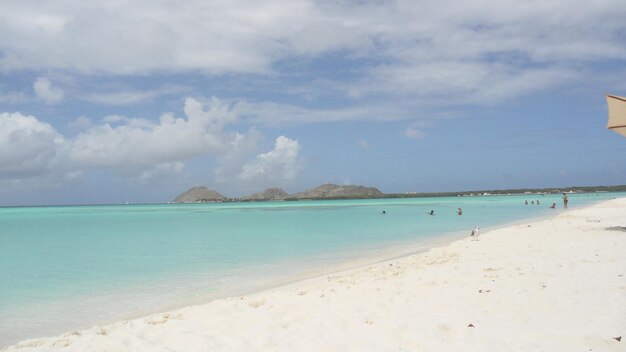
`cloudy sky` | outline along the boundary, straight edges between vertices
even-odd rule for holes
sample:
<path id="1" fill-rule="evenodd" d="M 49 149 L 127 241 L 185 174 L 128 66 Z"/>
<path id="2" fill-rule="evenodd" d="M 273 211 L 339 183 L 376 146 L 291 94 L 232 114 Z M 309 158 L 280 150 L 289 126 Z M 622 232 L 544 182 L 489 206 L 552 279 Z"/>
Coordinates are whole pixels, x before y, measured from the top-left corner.
<path id="1" fill-rule="evenodd" d="M 626 139 L 606 130 L 606 93 L 626 96 L 626 3 L 621 0 L 577 1 L 502 1 L 254 0 L 140 1 L 98 0 L 20 1 L 0 0 L 0 205 L 147 202 L 166 202 L 193 185 L 206 185 L 228 196 L 240 196 L 274 185 L 292 192 L 326 183 L 375 185 L 385 192 L 425 192 L 504 188 L 626 184 Z"/>

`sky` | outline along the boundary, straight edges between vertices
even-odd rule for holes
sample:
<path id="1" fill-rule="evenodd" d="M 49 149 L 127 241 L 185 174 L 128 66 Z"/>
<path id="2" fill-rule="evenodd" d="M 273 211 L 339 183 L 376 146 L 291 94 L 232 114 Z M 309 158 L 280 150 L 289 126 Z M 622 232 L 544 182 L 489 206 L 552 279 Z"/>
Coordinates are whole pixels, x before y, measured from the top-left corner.
<path id="1" fill-rule="evenodd" d="M 607 111 L 605 94 L 626 95 L 626 2 L 619 0 L 573 1 L 334 0 L 240 0 L 138 1 L 98 0 L 20 1 L 0 0 L 0 205 L 77 204 L 168 202 L 192 186 L 205 185 L 233 198 L 276 186 L 293 193 L 325 183 L 370 185 L 390 193 L 608 185 L 626 184 L 626 139 L 606 129 Z"/>

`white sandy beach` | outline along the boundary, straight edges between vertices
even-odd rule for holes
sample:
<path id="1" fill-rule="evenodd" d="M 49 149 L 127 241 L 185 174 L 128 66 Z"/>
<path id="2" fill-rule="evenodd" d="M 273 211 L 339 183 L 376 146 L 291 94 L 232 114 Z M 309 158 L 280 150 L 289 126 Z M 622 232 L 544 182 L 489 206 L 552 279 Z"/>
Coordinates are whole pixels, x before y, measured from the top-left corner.
<path id="1" fill-rule="evenodd" d="M 467 238 L 427 252 L 304 281 L 242 297 L 234 297 L 82 331 L 73 331 L 57 337 L 26 340 L 2 351 L 22 351 L 626 351 L 626 232 L 605 228 L 626 225 L 626 197 L 605 202 L 582 209 L 566 211 L 550 219 L 520 224 L 483 233 L 478 242 Z"/>

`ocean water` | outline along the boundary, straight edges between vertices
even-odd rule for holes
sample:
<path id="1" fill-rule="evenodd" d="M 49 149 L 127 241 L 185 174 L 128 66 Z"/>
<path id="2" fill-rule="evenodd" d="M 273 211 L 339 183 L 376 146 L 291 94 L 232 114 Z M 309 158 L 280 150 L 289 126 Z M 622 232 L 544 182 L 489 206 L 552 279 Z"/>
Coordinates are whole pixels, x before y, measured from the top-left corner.
<path id="1" fill-rule="evenodd" d="M 392 247 L 399 248 L 469 233 L 475 225 L 484 229 L 520 220 L 547 216 L 564 210 L 547 208 L 553 201 L 561 208 L 562 202 L 559 195 L 468 197 L 240 203 L 86 206 L 0 208 L 0 347 L 27 338 L 54 335 L 73 329 L 81 329 L 227 295 L 240 294 L 357 260 L 364 264 Z M 620 195 L 608 193 L 570 195 L 570 209 Z M 524 200 L 540 200 L 540 205 L 524 205 Z M 455 214 L 458 207 L 464 208 L 462 217 Z M 435 216 L 426 215 L 433 209 Z"/>

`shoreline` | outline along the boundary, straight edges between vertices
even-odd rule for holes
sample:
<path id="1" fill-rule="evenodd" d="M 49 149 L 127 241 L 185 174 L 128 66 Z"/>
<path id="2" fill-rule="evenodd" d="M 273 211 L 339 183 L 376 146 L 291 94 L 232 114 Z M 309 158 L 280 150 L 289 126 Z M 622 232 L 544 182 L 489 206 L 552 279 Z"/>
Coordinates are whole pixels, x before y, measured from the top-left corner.
<path id="1" fill-rule="evenodd" d="M 139 313 L 128 314 L 123 320 L 131 320 L 168 311 L 185 308 L 190 306 L 206 304 L 213 301 L 235 297 L 252 295 L 326 276 L 360 269 L 370 265 L 376 265 L 424 253 L 437 248 L 445 247 L 468 238 L 471 229 L 432 234 L 418 240 L 406 240 L 389 243 L 380 248 L 362 248 L 343 251 L 341 258 L 335 258 L 330 263 L 321 259 L 324 255 L 314 256 L 319 263 L 312 265 L 303 265 L 293 273 L 282 275 L 276 275 L 262 283 L 250 284 L 238 289 L 232 288 L 219 289 L 222 293 L 216 295 L 212 293 L 201 293 L 193 298 L 182 298 L 176 302 L 166 305 L 161 309 L 143 314 Z M 548 215 L 544 214 L 485 227 L 481 227 L 481 231 L 490 232 L 533 222 L 543 221 L 558 216 L 568 209 L 557 208 L 555 213 Z M 289 259 L 277 265 L 292 265 L 298 263 L 293 259 Z M 600 200 L 592 204 L 583 206 L 587 207 L 608 201 Z M 120 320 L 104 322 L 103 324 L 110 324 Z M 573 210 L 584 209 L 574 207 Z"/>
<path id="2" fill-rule="evenodd" d="M 166 322 L 185 319 L 171 319 L 172 316 L 182 316 L 195 311 L 202 311 L 221 306 L 227 306 L 225 314 L 228 318 L 229 311 L 238 312 L 243 307 L 250 307 L 255 310 L 266 305 L 269 300 L 275 296 L 292 296 L 295 290 L 297 300 L 299 296 L 308 297 L 310 290 L 315 291 L 323 287 L 326 292 L 345 288 L 346 282 L 351 283 L 348 288 L 352 287 L 359 288 L 359 281 L 367 281 L 369 273 L 378 271 L 387 273 L 392 272 L 392 276 L 384 275 L 376 279 L 386 281 L 394 276 L 405 274 L 394 270 L 406 266 L 410 266 L 410 262 L 417 260 L 430 267 L 420 274 L 430 276 L 427 271 L 437 269 L 438 265 L 442 265 L 448 262 L 450 258 L 441 259 L 441 257 L 462 258 L 472 253 L 463 253 L 459 256 L 454 255 L 450 256 L 450 252 L 461 247 L 467 248 L 485 243 L 484 239 L 503 233 L 514 241 L 519 241 L 519 237 L 511 235 L 512 232 L 524 232 L 535 227 L 553 223 L 560 223 L 561 227 L 577 217 L 581 213 L 593 213 L 602 208 L 607 208 L 614 212 L 619 209 L 626 210 L 626 198 L 607 200 L 580 208 L 560 211 L 559 214 L 537 218 L 521 220 L 485 229 L 480 241 L 471 241 L 459 232 L 448 235 L 445 239 L 437 238 L 428 245 L 421 244 L 422 249 L 415 252 L 415 248 L 404 248 L 404 253 L 394 257 L 388 257 L 378 260 L 368 257 L 369 262 L 359 266 L 354 260 L 350 262 L 351 267 L 337 270 L 337 266 L 333 265 L 329 268 L 334 270 L 320 273 L 317 269 L 315 275 L 292 278 L 263 289 L 241 295 L 235 295 L 225 298 L 214 299 L 208 302 L 200 302 L 181 308 L 172 309 L 165 313 L 157 313 L 116 322 L 105 326 L 101 328 L 97 326 L 90 329 L 79 331 L 73 331 L 57 337 L 37 338 L 23 341 L 15 345 L 5 347 L 1 351 L 29 350 L 55 350 L 61 340 L 66 347 L 85 342 L 84 336 L 108 336 L 115 335 L 115 331 L 137 325 L 144 325 L 148 328 L 153 325 L 160 325 L 152 322 L 156 320 Z M 598 223 L 607 223 L 618 221 L 614 219 L 595 219 L 593 215 L 583 215 L 586 219 L 586 223 L 596 227 Z M 103 350 L 107 344 L 88 347 L 82 346 L 83 350 Z M 626 318 L 617 322 L 618 327 L 626 334 Z M 626 295 L 626 281 L 623 286 L 616 288 Z M 126 345 L 117 346 L 123 348 L 131 348 L 126 339 Z M 211 316 L 207 315 L 202 318 L 203 324 Z M 626 309 L 622 306 L 621 312 L 626 316 Z M 384 251 L 387 257 L 390 253 L 388 249 Z M 424 259 L 427 259 L 433 263 L 424 263 Z M 320 302 L 304 302 L 304 304 L 311 303 L 317 304 Z M 280 306 L 282 302 L 276 302 L 275 306 Z M 353 300 L 359 300 L 359 297 L 352 297 Z M 621 241 L 622 249 L 626 249 Z M 433 242 L 439 243 L 433 247 Z M 622 235 L 626 239 L 626 232 Z M 100 334 L 105 330 L 107 334 Z M 440 307 L 446 307 L 443 303 Z M 604 342 L 610 343 L 608 339 Z"/>
<path id="3" fill-rule="evenodd" d="M 116 346 L 122 350 L 131 350 L 136 339 L 148 341 L 161 341 L 152 347 L 167 349 L 181 349 L 180 328 L 189 329 L 191 324 L 216 327 L 217 322 L 233 327 L 248 323 L 260 328 L 264 333 L 255 334 L 256 338 L 263 339 L 265 335 L 278 337 L 272 342 L 277 348 L 266 348 L 272 350 L 289 350 L 286 346 L 300 346 L 297 341 L 288 339 L 280 333 L 287 328 L 274 326 L 273 319 L 267 320 L 260 311 L 274 310 L 279 311 L 278 320 L 287 320 L 295 314 L 301 322 L 310 321 L 303 313 L 305 312 L 314 315 L 317 329 L 313 331 L 318 335 L 320 329 L 328 333 L 328 329 L 324 325 L 334 325 L 338 317 L 324 305 L 320 305 L 324 297 L 341 293 L 343 303 L 350 308 L 346 308 L 342 305 L 331 304 L 334 308 L 349 309 L 351 314 L 339 314 L 350 321 L 356 314 L 373 306 L 383 306 L 388 305 L 384 298 L 376 298 L 377 294 L 371 295 L 372 287 L 379 292 L 385 292 L 389 290 L 389 286 L 397 286 L 393 288 L 406 304 L 415 304 L 411 298 L 420 297 L 424 300 L 438 302 L 431 305 L 447 311 L 447 304 L 461 305 L 462 310 L 471 310 L 472 307 L 464 305 L 456 300 L 475 300 L 476 292 L 467 291 L 467 286 L 476 286 L 476 272 L 472 272 L 472 266 L 467 267 L 458 263 L 450 269 L 450 262 L 457 260 L 476 263 L 476 256 L 480 255 L 480 245 L 488 244 L 499 239 L 497 235 L 502 235 L 512 242 L 531 248 L 535 246 L 533 241 L 528 242 L 528 236 L 532 235 L 535 240 L 548 241 L 545 233 L 533 234 L 534 228 L 543 229 L 543 233 L 549 230 L 551 236 L 565 229 L 574 233 L 574 230 L 567 228 L 581 215 L 587 219 L 581 225 L 593 228 L 598 227 L 598 222 L 604 226 L 608 224 L 620 224 L 620 218 L 615 216 L 604 219 L 594 214 L 600 209 L 605 208 L 618 215 L 626 209 L 626 198 L 605 201 L 581 208 L 561 212 L 543 219 L 528 219 L 520 221 L 515 225 L 508 224 L 496 229 L 490 229 L 483 234 L 480 241 L 471 241 L 467 238 L 454 241 L 445 245 L 432 248 L 428 250 L 361 266 L 295 281 L 238 297 L 236 296 L 211 301 L 207 303 L 193 305 L 163 313 L 159 313 L 132 320 L 120 321 L 101 328 L 97 326 L 87 330 L 70 332 L 59 337 L 32 339 L 24 341 L 13 346 L 4 347 L 3 351 L 20 350 L 54 350 L 61 345 L 65 345 L 65 351 L 69 347 L 73 350 L 102 350 Z M 544 265 L 553 264 L 543 256 L 533 257 L 528 253 L 529 258 L 520 258 L 520 248 L 511 248 L 511 243 L 498 243 L 498 251 L 486 253 L 492 261 L 482 264 L 488 267 L 478 271 L 481 276 L 499 275 L 500 270 L 514 271 L 530 271 L 536 276 L 542 276 L 536 266 L 540 266 L 542 259 Z M 618 341 L 610 339 L 621 334 L 626 334 L 626 307 L 618 305 L 617 313 L 622 313 L 623 318 L 614 318 L 609 327 L 604 324 L 606 329 L 615 331 L 602 337 L 602 343 L 595 340 L 588 346 L 595 346 L 594 350 L 616 350 Z M 365 324 L 357 329 L 361 333 L 371 329 L 375 322 L 389 320 L 403 320 L 405 313 L 401 310 L 388 309 L 377 314 L 382 316 L 386 316 L 387 319 L 369 317 L 365 319 Z M 435 283 L 439 282 L 438 289 L 434 291 L 421 287 L 416 287 L 407 290 L 407 283 L 402 281 L 402 277 L 410 274 L 416 277 L 421 281 L 433 280 Z M 385 328 L 386 333 L 377 338 L 385 341 L 382 346 L 379 340 L 375 345 L 381 347 L 394 345 L 408 346 L 414 348 L 418 346 L 428 346 L 417 343 L 401 343 L 396 334 L 389 331 Z M 502 256 L 501 251 L 509 251 L 517 255 L 510 258 L 500 258 L 500 260 L 514 260 L 523 262 L 528 267 L 514 268 L 502 267 L 498 269 L 494 257 Z M 611 232 L 602 235 L 609 236 L 617 248 L 611 248 L 605 245 L 601 249 L 608 251 L 617 251 L 625 249 L 625 241 L 626 235 L 615 232 Z M 621 279 L 616 279 L 620 282 L 617 287 L 610 287 L 608 291 L 618 297 L 626 298 L 626 283 Z M 320 345 L 318 349 L 327 349 L 337 350 L 338 348 L 333 341 L 342 341 L 348 343 L 338 335 L 330 341 L 324 338 L 325 344 Z M 478 287 L 486 287 L 475 291 L 482 291 L 477 296 L 485 296 L 492 291 L 498 291 L 494 285 L 485 280 Z M 207 332 L 209 336 L 194 336 L 193 340 L 201 340 L 206 343 L 224 340 L 224 338 Z M 543 342 L 541 349 L 536 345 L 523 345 L 529 350 L 539 349 L 558 350 L 545 347 L 551 344 L 542 338 L 530 340 Z M 579 241 L 587 241 L 585 232 L 593 232 L 587 228 L 583 228 L 578 224 L 577 236 Z M 456 298 L 447 302 L 431 297 L 433 293 L 438 294 L 443 292 Z M 468 276 L 474 276 L 474 281 L 466 281 L 465 277 L 457 275 L 455 280 L 454 271 L 467 271 Z M 457 285 L 456 289 L 469 296 L 457 296 L 458 292 L 448 292 L 444 289 L 450 285 Z M 560 292 L 558 299 L 568 301 L 568 296 L 574 293 Z M 423 328 L 437 336 L 441 335 L 443 331 L 430 331 L 428 323 Z M 620 258 L 612 258 L 617 264 L 619 268 L 625 268 L 623 259 L 619 263 Z M 512 304 L 515 300 L 511 301 L 510 294 L 498 298 Z M 584 247 L 579 248 L 578 258 L 582 255 L 589 256 L 584 251 L 588 249 Z M 232 347 L 228 348 L 229 344 L 223 345 L 214 345 L 218 349 L 237 349 Z M 467 338 L 467 327 L 463 326 L 459 333 Z M 436 350 L 451 350 L 449 346 L 444 343 L 443 347 L 439 348 L 432 346 Z M 514 291 L 521 288 L 514 286 L 518 283 L 514 281 L 508 283 Z M 603 297 L 608 294 L 596 290 L 593 295 Z M 568 242 L 556 239 L 558 245 L 555 250 L 559 250 L 560 246 Z M 420 307 L 418 315 L 423 315 L 428 307 Z M 600 319 L 608 319 L 606 314 L 594 314 Z M 359 295 L 354 289 L 366 291 L 370 294 Z M 604 298 L 597 304 L 608 303 L 612 300 Z M 594 270 L 590 280 L 598 276 L 598 270 Z M 576 282 L 565 282 L 562 286 L 572 285 L 576 286 Z M 449 275 L 432 275 L 442 270 Z M 164 330 L 160 327 L 180 325 L 178 328 L 174 327 Z M 488 305 L 481 307 L 487 311 L 494 309 Z M 240 337 L 244 342 L 251 339 L 244 335 Z M 441 319 L 437 311 L 429 313 Z M 320 309 L 326 313 L 316 318 Z M 359 345 L 362 341 L 351 339 L 353 343 Z M 561 259 L 569 263 L 570 257 L 566 256 Z M 425 342 L 434 337 L 427 334 Z M 516 233 L 528 232 L 523 236 L 517 236 Z M 529 290 L 526 288 L 516 293 L 519 295 L 523 292 Z M 534 313 L 544 313 L 545 307 Z M 298 329 L 299 333 L 303 334 L 307 329 Z M 536 324 L 542 325 L 542 322 L 531 319 Z M 221 316 L 215 318 L 215 312 L 220 312 Z M 581 302 L 580 297 L 574 297 L 576 302 Z M 513 350 L 510 348 L 506 348 L 502 344 L 500 349 Z M 587 310 L 595 311 L 594 307 L 587 307 Z M 578 291 L 586 289 L 584 287 L 577 287 Z M 499 311 L 498 313 L 507 316 L 506 312 Z M 448 324 L 444 324 L 448 330 L 452 329 Z M 139 330 L 132 330 L 137 326 L 142 326 Z M 612 315 L 608 312 L 604 313 L 609 313 L 608 317 L 616 315 L 614 311 Z M 199 348 L 206 345 L 199 344 L 195 348 Z M 442 288 L 441 279 L 446 283 Z M 610 262 L 606 262 L 603 266 L 609 266 Z M 388 283 L 380 286 L 380 281 Z M 261 325 L 253 322 L 261 320 Z M 195 350 L 194 346 L 185 350 Z M 571 248 L 577 243 L 570 243 Z M 563 267 L 563 262 L 556 264 Z M 242 313 L 247 319 L 242 320 Z M 546 302 L 538 301 L 545 306 Z M 246 349 L 242 344 L 237 346 Z M 589 314 L 585 314 L 585 318 L 589 318 Z M 349 350 L 353 347 L 345 345 Z M 569 337 L 576 340 L 576 336 Z M 129 334 L 120 334 L 124 331 Z M 599 232 L 597 228 L 592 231 Z M 599 257 L 599 252 L 594 254 Z M 553 252 L 553 256 L 559 253 Z M 575 271 L 576 275 L 581 271 Z M 389 299 L 389 295 L 383 295 Z M 526 307 L 533 311 L 532 307 Z M 243 329 L 249 333 L 249 329 Z M 603 284 L 598 281 L 597 285 Z M 313 293 L 318 294 L 316 298 Z M 626 273 L 616 275 L 626 275 Z M 512 307 L 508 305 L 508 310 Z M 469 323 L 473 325 L 479 323 Z M 350 329 L 354 328 L 350 324 Z M 501 343 L 500 339 L 495 339 Z M 528 277 L 533 278 L 532 274 Z M 616 336 L 607 336 L 611 334 Z M 366 302 L 362 301 L 367 298 Z M 368 321 L 372 321 L 371 325 Z"/>
<path id="4" fill-rule="evenodd" d="M 156 314 L 160 314 L 193 306 L 208 304 L 218 300 L 230 299 L 234 297 L 249 296 L 293 285 L 327 276 L 360 269 L 369 265 L 374 265 L 427 252 L 432 249 L 445 246 L 467 237 L 467 231 L 454 231 L 435 235 L 426 239 L 421 239 L 418 244 L 413 241 L 406 241 L 375 249 L 357 249 L 344 252 L 342 258 L 333 258 L 334 261 L 329 263 L 319 255 L 314 258 L 320 263 L 303 265 L 293 273 L 273 275 L 270 279 L 264 279 L 259 282 L 222 288 L 216 291 L 205 291 L 195 294 L 186 296 L 152 310 L 125 313 L 121 318 L 101 322 L 94 325 L 110 325 L 120 321 L 137 319 Z M 296 263 L 292 258 L 275 265 L 292 265 Z M 518 220 L 507 224 L 513 224 L 524 220 Z M 507 225 L 498 225 L 498 227 Z"/>
<path id="5" fill-rule="evenodd" d="M 257 282 L 221 288 L 216 291 L 204 291 L 191 295 L 187 295 L 154 309 L 132 312 L 123 315 L 119 318 L 100 322 L 93 325 L 110 325 L 120 321 L 139 319 L 152 315 L 210 303 L 218 300 L 229 299 L 234 297 L 249 296 L 298 284 L 330 275 L 334 275 L 361 269 L 368 266 L 381 264 L 425 253 L 431 250 L 448 246 L 456 242 L 469 238 L 470 229 L 459 231 L 453 231 L 434 234 L 418 240 L 406 240 L 389 243 L 380 248 L 362 248 L 343 251 L 340 258 L 333 258 L 329 263 L 325 255 L 318 255 L 314 257 L 316 264 L 301 264 L 293 273 L 283 274 L 275 274 L 269 279 L 263 279 Z M 557 209 L 558 214 L 538 215 L 529 218 L 511 221 L 491 226 L 481 227 L 481 231 L 492 231 L 520 225 L 525 223 L 545 220 L 561 214 L 566 209 Z M 295 259 L 288 259 L 283 262 L 274 264 L 278 266 L 299 264 Z"/>
<path id="6" fill-rule="evenodd" d="M 462 228 L 444 230 L 445 226 L 433 226 L 430 232 L 419 232 L 411 238 L 402 235 L 391 241 L 365 243 L 351 247 L 345 247 L 304 257 L 292 257 L 259 266 L 247 266 L 217 278 L 223 281 L 212 281 L 214 274 L 204 275 L 200 272 L 182 273 L 165 280 L 137 281 L 125 288 L 120 287 L 95 295 L 65 297 L 51 302 L 53 308 L 49 309 L 43 303 L 26 307 L 17 306 L 11 311 L 6 310 L 11 319 L 7 319 L 0 326 L 0 347 L 38 336 L 54 336 L 70 329 L 85 329 L 95 325 L 109 325 L 121 320 L 129 320 L 157 313 L 205 303 L 232 296 L 246 295 L 315 277 L 409 255 L 447 244 L 467 236 L 471 227 L 464 218 L 474 225 L 473 215 L 459 217 L 455 215 L 448 219 L 455 223 L 459 220 L 466 223 Z M 530 217 L 514 220 L 501 220 L 492 226 L 492 219 L 477 222 L 484 230 L 530 221 L 554 214 L 554 210 L 540 209 L 518 205 L 521 217 L 538 211 Z M 426 215 L 423 222 L 417 214 L 418 222 L 429 223 L 438 217 L 431 218 Z M 381 204 L 377 202 L 374 208 L 398 205 L 394 202 Z M 587 197 L 584 202 L 597 201 L 596 197 Z M 377 233 L 387 234 L 385 225 Z M 356 200 L 355 205 L 364 205 Z M 489 210 L 490 204 L 482 207 Z M 12 318 L 17 324 L 11 324 Z M 411 205 L 423 206 L 410 202 Z"/>

